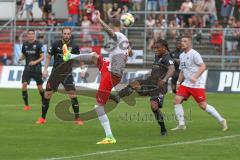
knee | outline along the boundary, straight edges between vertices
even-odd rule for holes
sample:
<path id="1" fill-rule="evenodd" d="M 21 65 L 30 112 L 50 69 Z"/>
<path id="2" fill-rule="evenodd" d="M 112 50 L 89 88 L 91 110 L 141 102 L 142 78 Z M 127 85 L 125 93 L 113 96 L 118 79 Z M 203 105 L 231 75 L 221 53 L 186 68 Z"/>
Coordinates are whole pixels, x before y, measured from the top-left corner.
<path id="1" fill-rule="evenodd" d="M 198 105 L 201 109 L 205 111 L 206 109 L 206 105 L 208 105 L 204 102 L 200 102 L 199 104 L 198 102 Z"/>
<path id="2" fill-rule="evenodd" d="M 174 101 L 174 105 L 179 104 L 183 103 L 182 102 L 182 99 L 178 97 L 175 97 Z"/>
<path id="3" fill-rule="evenodd" d="M 44 96 L 46 99 L 50 99 L 52 95 L 52 92 L 50 91 L 46 91 Z"/>
<path id="4" fill-rule="evenodd" d="M 94 107 L 96 112 L 98 113 L 96 114 L 100 117 L 106 114 L 103 106 L 99 105 L 95 105 Z"/>
<path id="5" fill-rule="evenodd" d="M 76 94 L 75 91 L 69 91 L 68 94 L 69 98 L 72 98 L 70 99 L 75 98 L 76 98 Z"/>
<path id="6" fill-rule="evenodd" d="M 27 83 L 25 81 L 22 85 L 22 90 L 27 90 Z"/>
<path id="7" fill-rule="evenodd" d="M 39 85 L 37 86 L 39 91 L 43 91 L 43 89 L 42 85 Z"/>
<path id="8" fill-rule="evenodd" d="M 141 87 L 138 81 L 133 81 L 135 82 L 130 83 L 131 88 L 135 90 L 137 90 L 141 89 Z"/>

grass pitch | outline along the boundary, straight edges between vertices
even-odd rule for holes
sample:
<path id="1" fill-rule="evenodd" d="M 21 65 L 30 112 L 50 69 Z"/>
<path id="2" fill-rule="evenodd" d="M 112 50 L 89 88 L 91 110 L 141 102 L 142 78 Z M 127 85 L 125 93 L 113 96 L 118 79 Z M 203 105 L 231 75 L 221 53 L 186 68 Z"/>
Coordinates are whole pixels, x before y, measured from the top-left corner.
<path id="1" fill-rule="evenodd" d="M 191 159 L 202 160 L 202 159 L 209 160 L 218 159 L 216 160 L 234 159 L 238 160 L 240 155 L 240 144 L 239 146 L 240 134 L 239 123 L 240 119 L 239 94 L 207 94 L 208 103 L 214 106 L 228 121 L 229 131 L 222 132 L 216 120 L 198 108 L 196 103 L 191 99 L 183 104 L 187 120 L 187 130 L 178 132 L 169 131 L 167 137 L 161 137 L 159 128 L 152 115 L 149 105 L 149 98 L 146 97 L 138 98 L 136 107 L 129 107 L 122 101 L 118 107 L 108 114 L 114 135 L 117 140 L 117 144 L 113 145 L 96 145 L 95 143 L 104 137 L 104 132 L 98 120 L 94 119 L 86 122 L 83 126 L 77 126 L 70 122 L 61 121 L 56 116 L 54 112 L 54 108 L 57 103 L 67 97 L 61 94 L 54 94 L 50 104 L 50 108 L 47 118 L 47 123 L 43 125 L 36 125 L 35 121 L 40 117 L 41 109 L 40 97 L 37 90 L 29 90 L 29 100 L 32 110 L 28 111 L 23 111 L 23 102 L 21 96 L 21 90 L 17 89 L 0 89 L 0 145 L 0 159 L 5 160 L 20 160 L 59 159 L 88 160 L 92 159 L 105 160 L 148 160 L 165 159 L 172 160 L 176 159 L 181 160 Z M 165 98 L 164 106 L 163 110 L 166 118 L 166 125 L 168 129 L 175 127 L 176 123 L 173 107 L 173 94 L 168 94 Z M 80 104 L 81 112 L 92 109 L 96 99 L 82 96 L 78 97 Z"/>

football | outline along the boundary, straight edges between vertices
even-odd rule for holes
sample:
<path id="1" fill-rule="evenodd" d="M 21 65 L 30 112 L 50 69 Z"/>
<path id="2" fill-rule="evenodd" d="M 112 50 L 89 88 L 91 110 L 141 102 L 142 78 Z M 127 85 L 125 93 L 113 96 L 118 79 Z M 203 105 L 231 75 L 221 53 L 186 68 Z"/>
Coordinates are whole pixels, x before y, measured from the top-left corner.
<path id="1" fill-rule="evenodd" d="M 129 27 L 133 25 L 135 20 L 132 14 L 128 13 L 126 13 L 122 15 L 120 19 L 121 24 L 125 27 Z"/>

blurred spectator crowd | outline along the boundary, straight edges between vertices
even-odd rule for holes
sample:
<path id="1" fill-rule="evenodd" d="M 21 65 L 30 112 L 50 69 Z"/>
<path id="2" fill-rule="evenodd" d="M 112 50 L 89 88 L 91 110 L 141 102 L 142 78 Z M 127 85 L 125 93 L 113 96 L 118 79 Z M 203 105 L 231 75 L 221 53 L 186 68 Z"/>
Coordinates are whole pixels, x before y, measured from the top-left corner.
<path id="1" fill-rule="evenodd" d="M 65 21 L 57 19 L 52 11 L 52 6 L 56 0 L 38 0 L 38 5 L 42 12 L 42 19 L 45 24 L 49 26 L 81 26 L 83 34 L 79 35 L 84 43 L 85 41 L 87 46 L 91 40 L 91 45 L 97 45 L 99 41 L 102 41 L 103 37 L 94 34 L 90 36 L 88 32 L 97 32 L 101 31 L 101 26 L 92 20 L 92 15 L 96 9 L 101 11 L 103 19 L 107 22 L 109 22 L 113 19 L 119 19 L 122 14 L 130 11 L 134 13 L 135 19 L 140 24 L 148 26 L 147 33 L 148 49 L 150 49 L 154 40 L 159 38 L 176 40 L 184 33 L 192 34 L 195 43 L 201 43 L 201 40 L 204 35 L 204 28 L 210 29 L 210 42 L 214 45 L 216 52 L 220 55 L 222 47 L 223 39 L 224 38 L 226 42 L 227 53 L 229 57 L 237 55 L 237 49 L 240 38 L 240 0 L 146 0 L 148 1 L 142 0 L 67 0 L 68 13 L 68 17 Z M 30 18 L 33 22 L 34 18 L 32 12 L 34 0 L 16 0 L 18 17 L 21 17 L 23 12 L 23 8 L 26 8 Z M 143 17 L 145 9 L 145 7 L 148 12 L 146 21 Z M 231 62 L 232 58 L 229 58 L 229 62 Z M 40 33 L 38 38 L 42 37 Z"/>

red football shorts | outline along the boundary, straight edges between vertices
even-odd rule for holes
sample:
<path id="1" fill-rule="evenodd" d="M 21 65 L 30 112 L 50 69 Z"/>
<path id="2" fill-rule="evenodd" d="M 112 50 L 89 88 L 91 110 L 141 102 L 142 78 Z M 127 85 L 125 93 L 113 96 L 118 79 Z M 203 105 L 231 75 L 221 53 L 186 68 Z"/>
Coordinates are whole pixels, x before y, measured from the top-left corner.
<path id="1" fill-rule="evenodd" d="M 177 91 L 176 95 L 184 97 L 185 101 L 186 100 L 192 95 L 196 102 L 200 103 L 201 102 L 205 102 L 206 100 L 205 89 L 203 88 L 191 88 L 181 85 L 180 85 Z"/>
<path id="2" fill-rule="evenodd" d="M 109 98 L 109 96 L 113 87 L 117 85 L 121 80 L 121 77 L 116 76 L 111 73 L 108 69 L 109 63 L 109 61 L 104 60 L 102 56 L 99 56 L 97 66 L 101 74 L 101 77 L 99 86 L 98 90 L 96 94 L 96 100 L 99 105 L 105 105 Z"/>

